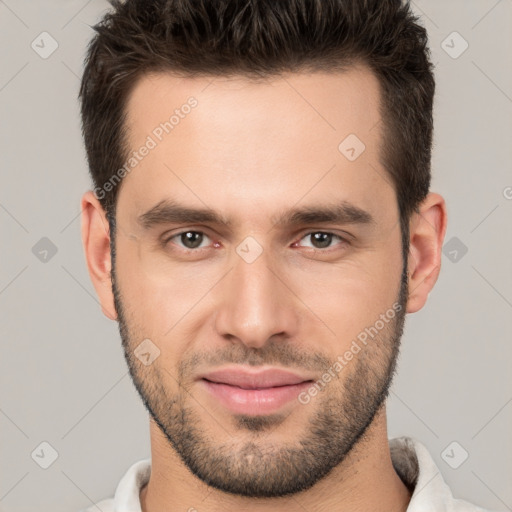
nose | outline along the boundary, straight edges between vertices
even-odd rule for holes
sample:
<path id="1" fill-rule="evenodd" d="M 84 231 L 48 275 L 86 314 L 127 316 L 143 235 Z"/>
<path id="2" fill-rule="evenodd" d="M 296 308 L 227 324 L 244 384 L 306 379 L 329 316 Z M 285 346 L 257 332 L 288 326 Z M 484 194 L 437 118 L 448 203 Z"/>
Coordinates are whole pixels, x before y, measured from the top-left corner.
<path id="1" fill-rule="evenodd" d="M 254 262 L 249 263 L 234 253 L 234 266 L 222 282 L 220 303 L 217 312 L 215 324 L 218 333 L 225 338 L 245 345 L 251 348 L 260 348 L 266 344 L 271 337 L 278 336 L 285 338 L 293 337 L 299 325 L 299 312 L 298 301 L 290 289 L 285 276 L 277 269 L 277 265 L 273 265 L 267 251 L 263 252 Z"/>

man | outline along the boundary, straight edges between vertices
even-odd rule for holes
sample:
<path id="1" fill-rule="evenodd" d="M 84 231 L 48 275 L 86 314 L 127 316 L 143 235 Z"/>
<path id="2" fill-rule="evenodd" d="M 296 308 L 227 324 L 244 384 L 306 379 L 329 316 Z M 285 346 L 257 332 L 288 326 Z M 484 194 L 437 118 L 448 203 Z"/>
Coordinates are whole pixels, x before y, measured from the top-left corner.
<path id="1" fill-rule="evenodd" d="M 117 3 L 96 27 L 97 34 L 90 45 L 80 93 L 84 136 L 94 188 L 82 198 L 82 233 L 88 268 L 105 316 L 118 321 L 126 359 L 134 384 L 150 414 L 151 458 L 133 464 L 119 484 L 114 496 L 89 509 L 107 511 L 337 511 L 473 511 L 482 509 L 453 497 L 423 445 L 410 437 L 387 441 L 385 401 L 395 368 L 406 314 L 421 310 L 439 275 L 442 245 L 446 229 L 446 208 L 442 196 L 429 191 L 434 81 L 425 32 L 407 5 L 398 0 L 249 1 L 131 0 Z"/>

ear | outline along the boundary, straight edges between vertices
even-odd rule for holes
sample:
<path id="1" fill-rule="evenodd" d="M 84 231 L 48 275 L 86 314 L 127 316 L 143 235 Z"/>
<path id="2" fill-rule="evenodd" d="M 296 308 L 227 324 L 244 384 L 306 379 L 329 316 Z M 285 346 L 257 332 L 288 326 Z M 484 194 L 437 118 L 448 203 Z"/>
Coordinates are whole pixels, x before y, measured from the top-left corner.
<path id="1" fill-rule="evenodd" d="M 407 313 L 415 313 L 425 305 L 429 294 L 437 280 L 440 272 L 443 242 L 445 235 L 447 223 L 447 215 L 445 202 L 442 196 L 436 193 L 430 193 L 420 205 L 419 213 L 413 213 L 410 220 L 410 243 L 408 267 L 409 275 L 409 296 L 407 304 Z"/>
<path id="2" fill-rule="evenodd" d="M 109 319 L 116 320 L 117 318 L 114 302 L 111 279 L 111 261 L 109 224 L 104 210 L 99 201 L 95 196 L 92 191 L 88 191 L 83 196 L 81 201 L 82 219 L 81 227 L 82 233 L 82 240 L 89 273 L 97 294 L 100 301 L 102 311 Z"/>

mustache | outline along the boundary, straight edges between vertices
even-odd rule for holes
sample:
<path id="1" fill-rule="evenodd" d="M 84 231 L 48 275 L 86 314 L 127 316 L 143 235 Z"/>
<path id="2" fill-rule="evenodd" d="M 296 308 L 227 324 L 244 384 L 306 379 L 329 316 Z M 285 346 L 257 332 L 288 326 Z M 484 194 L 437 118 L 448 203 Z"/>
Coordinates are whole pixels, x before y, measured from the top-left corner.
<path id="1" fill-rule="evenodd" d="M 301 349 L 295 344 L 281 342 L 271 342 L 260 348 L 251 348 L 241 344 L 225 347 L 212 352 L 197 352 L 182 360 L 180 367 L 180 377 L 194 372 L 198 366 L 216 367 L 227 363 L 253 366 L 276 365 L 316 372 L 322 372 L 332 364 L 331 360 L 319 352 L 308 352 Z"/>

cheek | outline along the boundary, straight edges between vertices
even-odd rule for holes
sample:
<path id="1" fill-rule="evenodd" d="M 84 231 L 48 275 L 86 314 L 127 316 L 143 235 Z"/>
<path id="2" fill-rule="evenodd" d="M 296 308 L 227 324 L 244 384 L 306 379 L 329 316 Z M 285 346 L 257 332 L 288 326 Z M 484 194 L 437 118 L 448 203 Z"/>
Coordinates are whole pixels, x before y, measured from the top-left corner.
<path id="1" fill-rule="evenodd" d="M 386 244 L 386 246 L 345 260 L 336 264 L 317 265 L 314 272 L 301 274 L 300 279 L 296 279 L 293 288 L 307 307 L 306 312 L 311 320 L 305 324 L 310 331 L 309 336 L 313 339 L 317 338 L 320 331 L 325 332 L 323 338 L 335 353 L 334 358 L 344 351 L 355 337 L 367 327 L 373 324 L 394 305 L 399 295 L 401 271 L 401 254 L 393 244 Z"/>
<path id="2" fill-rule="evenodd" d="M 160 256 L 156 258 L 141 247 L 138 241 L 124 240 L 118 244 L 116 262 L 116 271 L 119 288 L 121 292 L 124 307 L 129 314 L 130 324 L 144 331 L 142 335 L 159 341 L 164 347 L 171 346 L 179 351 L 179 345 L 183 343 L 183 331 L 189 318 L 194 317 L 194 311 L 207 302 L 209 293 L 219 279 L 219 269 L 212 266 L 186 264 L 172 264 Z"/>
<path id="3" fill-rule="evenodd" d="M 344 351 L 356 336 L 389 309 L 398 297 L 401 272 L 400 238 L 396 236 L 370 248 L 357 251 L 336 262 L 307 261 L 299 265 L 284 261 L 274 266 L 291 291 L 284 292 L 281 307 L 299 308 L 304 319 L 298 332 L 299 338 L 313 342 L 322 339 L 322 350 L 336 356 Z M 142 336 L 155 340 L 161 349 L 164 360 L 177 360 L 196 343 L 199 330 L 212 327 L 209 322 L 217 311 L 216 302 L 222 301 L 223 277 L 230 268 L 229 261 L 172 262 L 168 257 L 145 250 L 137 240 L 119 240 L 117 255 L 116 270 L 124 305 L 130 313 L 131 325 L 136 325 Z M 277 280 L 275 286 L 283 287 Z"/>

